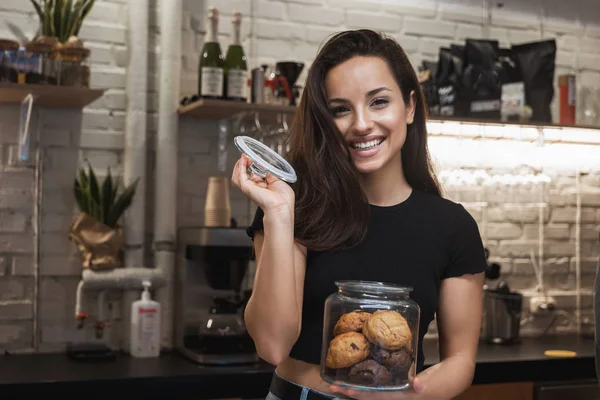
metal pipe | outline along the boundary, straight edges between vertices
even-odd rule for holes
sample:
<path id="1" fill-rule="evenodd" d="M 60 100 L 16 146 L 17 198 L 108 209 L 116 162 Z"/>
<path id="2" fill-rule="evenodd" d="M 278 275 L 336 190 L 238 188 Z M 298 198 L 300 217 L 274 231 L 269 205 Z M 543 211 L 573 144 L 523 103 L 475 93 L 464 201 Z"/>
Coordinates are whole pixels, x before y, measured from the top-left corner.
<path id="1" fill-rule="evenodd" d="M 38 352 L 41 340 L 40 319 L 40 291 L 41 279 L 40 274 L 42 251 L 41 253 L 42 227 L 43 186 L 44 162 L 44 148 L 41 141 L 41 123 L 40 112 L 34 108 L 35 118 L 36 140 L 36 161 L 34 171 L 34 185 L 33 196 L 34 200 L 33 215 L 33 222 L 32 224 L 34 236 L 33 267 L 33 299 L 32 304 L 33 328 L 33 346 L 34 352 Z"/>
<path id="2" fill-rule="evenodd" d="M 173 343 L 173 314 L 171 309 L 174 304 L 174 279 L 176 240 L 177 163 L 178 141 L 178 98 L 180 94 L 181 46 L 182 0 L 161 1 L 160 24 L 161 33 L 160 42 L 160 66 L 158 118 L 158 125 L 156 149 L 156 185 L 160 186 L 160 190 L 155 190 L 154 250 L 156 267 L 162 271 L 167 281 L 166 286 L 157 292 L 157 300 L 161 303 L 162 315 L 161 334 L 163 347 L 171 348 Z"/>
<path id="3" fill-rule="evenodd" d="M 129 54 L 127 80 L 127 110 L 125 128 L 124 170 L 124 185 L 129 185 L 139 179 L 135 196 L 132 204 L 125 214 L 124 234 L 125 238 L 124 253 L 124 268 L 140 268 L 144 266 L 145 216 L 146 157 L 147 151 L 147 106 L 148 52 L 149 0 L 129 0 L 129 11 L 128 48 Z M 138 293 L 126 291 L 123 294 L 122 308 L 123 322 L 121 332 L 123 348 L 128 350 L 129 346 L 131 303 L 137 299 Z"/>
<path id="4" fill-rule="evenodd" d="M 133 294 L 139 293 L 139 290 L 143 289 L 142 282 L 146 280 L 150 281 L 153 288 L 160 288 L 166 285 L 167 281 L 162 271 L 158 269 L 142 268 L 121 268 L 108 271 L 93 271 L 88 269 L 82 270 L 82 278 L 77 286 L 75 306 L 75 318 L 79 317 L 83 311 L 83 292 L 86 290 L 101 290 L 101 294 L 109 289 L 124 290 L 130 290 L 137 291 Z M 104 295 L 99 297 L 98 307 L 101 301 L 103 302 Z M 98 313 L 102 312 L 99 308 Z"/>
<path id="5" fill-rule="evenodd" d="M 132 290 L 138 291 L 143 289 L 142 281 L 147 280 L 151 282 L 153 288 L 163 287 L 168 282 L 162 270 L 154 268 L 120 268 L 107 271 L 92 271 L 87 269 L 82 271 L 82 278 L 83 286 L 82 290 L 102 290 L 109 289 Z"/>

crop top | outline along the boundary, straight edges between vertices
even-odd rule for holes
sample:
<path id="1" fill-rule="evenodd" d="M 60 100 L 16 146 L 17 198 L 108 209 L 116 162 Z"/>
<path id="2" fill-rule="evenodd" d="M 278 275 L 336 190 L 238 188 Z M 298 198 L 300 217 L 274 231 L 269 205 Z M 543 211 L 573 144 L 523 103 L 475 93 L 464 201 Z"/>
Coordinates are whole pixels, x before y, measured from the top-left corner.
<path id="1" fill-rule="evenodd" d="M 486 267 L 484 248 L 478 227 L 474 219 L 463 206 L 438 196 L 415 190 L 403 203 L 386 207 L 370 205 L 370 220 L 367 234 L 359 244 L 350 249 L 339 251 L 313 251 L 307 249 L 301 332 L 290 353 L 291 358 L 314 364 L 320 364 L 325 301 L 328 296 L 337 291 L 335 280 L 370 280 L 410 286 L 414 289 L 409 296 L 420 306 L 420 320 L 418 340 L 417 373 L 423 369 L 424 357 L 422 346 L 423 338 L 438 308 L 438 300 L 441 281 L 447 278 L 483 272 Z M 247 232 L 253 239 L 254 232 L 263 229 L 262 219 L 264 215 L 259 207 Z"/>

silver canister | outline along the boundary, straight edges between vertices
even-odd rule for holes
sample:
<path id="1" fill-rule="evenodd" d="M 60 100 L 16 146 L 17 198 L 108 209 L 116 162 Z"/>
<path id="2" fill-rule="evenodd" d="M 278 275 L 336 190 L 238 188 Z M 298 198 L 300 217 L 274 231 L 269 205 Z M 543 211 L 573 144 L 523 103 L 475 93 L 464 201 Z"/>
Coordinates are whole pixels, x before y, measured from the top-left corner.
<path id="1" fill-rule="evenodd" d="M 251 102 L 255 104 L 260 104 L 264 103 L 263 93 L 264 83 L 264 71 L 260 68 L 254 68 L 252 71 L 252 75 L 251 98 Z"/>

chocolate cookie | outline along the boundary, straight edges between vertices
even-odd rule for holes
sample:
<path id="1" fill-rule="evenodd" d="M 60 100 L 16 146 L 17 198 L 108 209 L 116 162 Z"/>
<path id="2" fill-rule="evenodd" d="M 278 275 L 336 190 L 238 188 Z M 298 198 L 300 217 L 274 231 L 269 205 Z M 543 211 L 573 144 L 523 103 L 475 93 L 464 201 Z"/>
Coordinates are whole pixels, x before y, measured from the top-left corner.
<path id="1" fill-rule="evenodd" d="M 404 347 L 398 350 L 388 350 L 374 345 L 371 349 L 371 357 L 380 364 L 395 372 L 408 371 L 413 361 L 413 352 L 406 347 Z"/>
<path id="2" fill-rule="evenodd" d="M 326 367 L 335 369 L 349 367 L 351 366 L 365 360 L 370 354 L 370 346 L 363 334 L 356 332 L 347 332 L 335 337 L 330 343 L 326 357 Z"/>
<path id="3" fill-rule="evenodd" d="M 333 333 L 335 337 L 343 333 L 350 332 L 362 332 L 363 327 L 365 322 L 370 318 L 371 314 L 360 310 L 356 310 L 349 313 L 342 315 L 336 324 Z"/>
<path id="4" fill-rule="evenodd" d="M 389 350 L 397 350 L 403 347 L 411 348 L 412 333 L 405 318 L 399 312 L 388 310 L 378 310 L 367 320 L 363 327 L 363 333 L 368 340 L 372 343 Z"/>
<path id="5" fill-rule="evenodd" d="M 348 374 L 348 379 L 350 383 L 366 385 L 383 385 L 391 382 L 391 374 L 386 368 L 373 360 L 366 360 L 352 367 Z"/>

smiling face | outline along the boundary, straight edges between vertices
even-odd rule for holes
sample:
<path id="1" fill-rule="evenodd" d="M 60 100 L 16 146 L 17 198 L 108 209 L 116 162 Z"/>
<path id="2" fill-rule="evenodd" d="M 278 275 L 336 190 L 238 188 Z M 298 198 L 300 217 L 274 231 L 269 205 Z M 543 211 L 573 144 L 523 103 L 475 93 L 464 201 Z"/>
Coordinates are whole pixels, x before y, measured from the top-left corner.
<path id="1" fill-rule="evenodd" d="M 402 171 L 401 150 L 406 139 L 407 125 L 413 122 L 415 109 L 413 92 L 408 103 L 403 100 L 403 95 L 387 63 L 379 57 L 368 57 L 356 56 L 332 68 L 327 74 L 325 81 L 329 109 L 337 126 L 349 145 L 353 161 L 360 174 L 368 174 L 390 168 L 395 168 L 400 174 Z"/>

